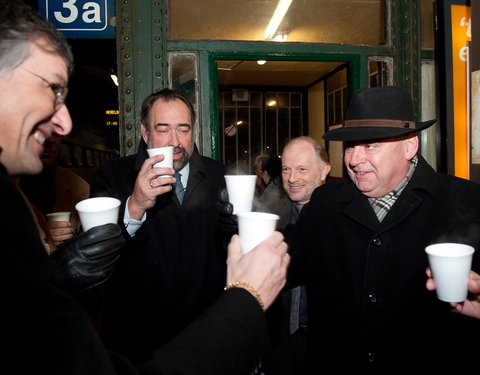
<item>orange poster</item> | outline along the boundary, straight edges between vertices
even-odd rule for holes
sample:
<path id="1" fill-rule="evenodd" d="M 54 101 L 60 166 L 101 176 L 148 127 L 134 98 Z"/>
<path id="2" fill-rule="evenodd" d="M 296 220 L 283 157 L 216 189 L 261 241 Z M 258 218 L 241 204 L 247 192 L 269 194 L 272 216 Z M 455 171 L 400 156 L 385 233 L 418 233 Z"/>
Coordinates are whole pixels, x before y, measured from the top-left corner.
<path id="1" fill-rule="evenodd" d="M 454 124 L 454 153 L 455 157 L 454 170 L 456 176 L 467 179 L 469 178 L 469 164 L 470 166 L 469 154 L 470 144 L 468 111 L 468 101 L 467 70 L 468 56 L 467 41 L 471 41 L 471 16 L 470 7 L 461 5 L 451 5 L 452 45 L 452 64 L 453 86 L 453 102 Z"/>

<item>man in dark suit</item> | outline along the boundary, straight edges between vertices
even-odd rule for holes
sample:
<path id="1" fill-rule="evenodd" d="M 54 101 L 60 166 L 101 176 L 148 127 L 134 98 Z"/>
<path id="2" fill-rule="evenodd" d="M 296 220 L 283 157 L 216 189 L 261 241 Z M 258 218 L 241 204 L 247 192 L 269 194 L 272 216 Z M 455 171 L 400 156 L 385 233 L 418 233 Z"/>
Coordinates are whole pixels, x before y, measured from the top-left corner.
<path id="1" fill-rule="evenodd" d="M 171 339 L 202 313 L 218 296 L 225 284 L 225 260 L 224 237 L 217 227 L 218 216 L 215 205 L 219 190 L 225 187 L 224 168 L 220 162 L 200 155 L 193 141 L 193 126 L 195 122 L 195 112 L 189 101 L 182 95 L 169 89 L 164 89 L 146 98 L 142 106 L 141 130 L 142 137 L 137 154 L 106 162 L 95 173 L 91 190 L 93 196 L 108 195 L 122 200 L 120 216 L 129 242 L 129 248 L 117 263 L 115 274 L 106 287 L 106 300 L 102 331 L 104 338 L 118 350 L 138 362 L 142 362 L 149 357 L 155 348 Z M 162 156 L 148 157 L 147 148 L 173 146 L 173 169 L 161 167 L 151 168 L 155 163 L 162 160 Z M 171 183 L 178 184 L 177 177 L 168 177 L 179 171 L 183 188 L 180 194 L 175 193 Z M 178 200 L 183 192 L 183 201 Z"/>
<path id="2" fill-rule="evenodd" d="M 64 101 L 73 64 L 71 51 L 64 37 L 47 21 L 19 0 L 0 0 L 0 206 L 2 210 L 0 217 L 0 339 L 3 344 L 0 365 L 0 374 L 83 374 L 87 375 L 142 374 L 250 374 L 268 349 L 264 313 L 284 285 L 289 258 L 283 237 L 278 231 L 246 255 L 241 254 L 239 236 L 234 236 L 229 246 L 227 286 L 215 303 L 199 318 L 180 334 L 156 352 L 151 360 L 135 368 L 125 357 L 107 350 L 81 306 L 66 290 L 65 286 L 79 286 L 79 282 L 103 274 L 110 264 L 102 261 L 113 251 L 114 255 L 124 242 L 120 228 L 115 223 L 97 227 L 82 233 L 73 240 L 59 246 L 52 256 L 48 254 L 43 244 L 32 212 L 24 196 L 12 180 L 12 176 L 40 173 L 42 166 L 40 158 L 45 140 L 52 134 L 66 135 L 71 131 L 72 121 Z M 68 269 L 81 270 L 71 280 L 67 280 Z M 105 254 L 105 238 L 109 239 Z M 169 304 L 160 298 L 159 303 Z M 58 253 L 71 256 L 59 257 Z"/>
<path id="3" fill-rule="evenodd" d="M 391 373 L 398 374 L 413 371 L 468 371 L 471 359 L 479 353 L 476 345 L 461 345 L 480 334 L 479 322 L 461 314 L 452 314 L 450 305 L 437 299 L 436 295 L 426 289 L 428 260 L 424 247 L 437 242 L 462 242 L 480 249 L 480 186 L 473 182 L 435 172 L 420 154 L 418 132 L 431 126 L 436 120 L 415 122 L 413 102 L 408 91 L 399 87 L 376 87 L 358 90 L 350 101 L 344 127 L 329 131 L 324 136 L 328 141 L 344 141 L 344 163 L 350 179 L 333 180 L 314 191 L 309 202 L 303 208 L 296 224 L 285 233 L 292 257 L 292 264 L 289 271 L 289 283 L 305 283 L 308 300 L 308 358 L 311 368 L 335 368 L 338 373 L 365 372 L 375 374 Z M 473 257 L 472 270 L 480 271 L 480 257 L 477 250 Z"/>

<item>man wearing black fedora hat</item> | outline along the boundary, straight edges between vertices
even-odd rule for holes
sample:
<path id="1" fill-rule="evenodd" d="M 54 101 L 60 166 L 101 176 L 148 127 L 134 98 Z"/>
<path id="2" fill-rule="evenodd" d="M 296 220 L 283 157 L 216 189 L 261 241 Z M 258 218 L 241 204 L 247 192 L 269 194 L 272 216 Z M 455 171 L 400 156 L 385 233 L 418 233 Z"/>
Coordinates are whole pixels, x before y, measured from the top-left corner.
<path id="1" fill-rule="evenodd" d="M 451 313 L 451 304 L 439 301 L 435 294 L 426 288 L 428 260 L 424 250 L 427 245 L 438 242 L 463 242 L 480 249 L 480 185 L 463 179 L 436 173 L 419 153 L 418 132 L 434 124 L 435 120 L 423 122 L 415 121 L 412 101 L 409 92 L 399 87 L 379 87 L 359 90 L 351 98 L 344 127 L 324 133 L 326 141 L 344 141 L 344 161 L 349 178 L 334 180 L 316 189 L 309 202 L 303 209 L 295 226 L 290 226 L 285 233 L 292 257 L 288 278 L 290 286 L 305 284 L 308 298 L 309 333 L 307 355 L 312 373 L 322 367 L 334 367 L 339 374 L 362 369 L 374 373 L 398 373 L 412 370 L 464 368 L 478 351 L 475 347 L 465 345 L 466 338 L 480 334 L 480 324 L 466 315 Z M 476 251 L 473 258 L 472 271 L 480 272 L 480 258 Z"/>

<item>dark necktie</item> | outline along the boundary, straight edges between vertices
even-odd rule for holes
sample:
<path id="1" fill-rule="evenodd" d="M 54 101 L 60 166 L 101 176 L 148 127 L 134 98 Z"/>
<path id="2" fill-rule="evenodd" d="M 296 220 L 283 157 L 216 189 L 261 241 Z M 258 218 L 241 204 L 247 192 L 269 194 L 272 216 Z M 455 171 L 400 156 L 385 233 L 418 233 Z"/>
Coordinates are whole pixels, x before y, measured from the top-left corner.
<path id="1" fill-rule="evenodd" d="M 304 205 L 298 204 L 292 204 L 291 209 L 290 223 L 295 224 L 298 219 L 300 212 L 303 206 Z"/>
<path id="2" fill-rule="evenodd" d="M 302 285 L 292 289 L 292 301 L 290 317 L 290 333 L 295 333 L 300 327 L 306 327 L 307 323 L 307 303 L 305 287 L 306 286 Z M 291 223 L 295 224 L 298 219 L 300 212 L 304 205 L 298 204 L 292 204 L 291 215 Z"/>
<path id="3" fill-rule="evenodd" d="M 174 190 L 180 203 L 181 204 L 182 204 L 185 192 L 185 190 L 181 181 L 181 174 L 177 172 L 173 175 L 176 179 L 176 182 L 173 184 Z"/>

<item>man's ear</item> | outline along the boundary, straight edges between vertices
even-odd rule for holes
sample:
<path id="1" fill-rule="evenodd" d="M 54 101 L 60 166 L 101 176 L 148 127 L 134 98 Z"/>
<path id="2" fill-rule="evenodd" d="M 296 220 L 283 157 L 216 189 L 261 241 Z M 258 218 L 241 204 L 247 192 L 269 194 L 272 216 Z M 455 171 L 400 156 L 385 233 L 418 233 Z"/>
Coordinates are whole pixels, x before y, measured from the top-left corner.
<path id="1" fill-rule="evenodd" d="M 412 136 L 407 138 L 404 142 L 405 142 L 405 156 L 407 160 L 410 160 L 417 154 L 419 146 L 419 139 L 417 135 L 416 134 Z"/>
<path id="2" fill-rule="evenodd" d="M 142 137 L 145 143 L 148 144 L 148 130 L 144 124 L 141 124 L 141 131 Z"/>
<path id="3" fill-rule="evenodd" d="M 329 163 L 325 163 L 321 173 L 321 179 L 322 183 L 325 182 L 328 175 L 331 170 L 331 164 Z"/>

